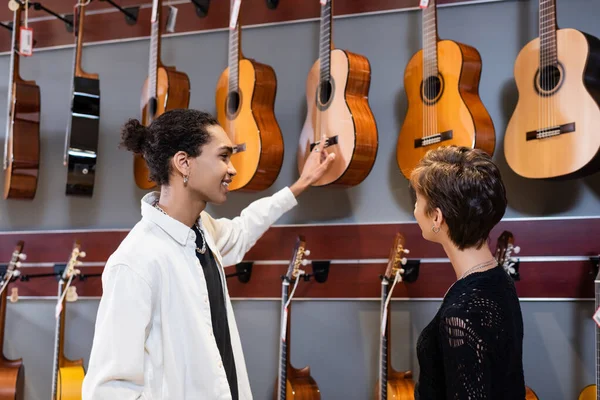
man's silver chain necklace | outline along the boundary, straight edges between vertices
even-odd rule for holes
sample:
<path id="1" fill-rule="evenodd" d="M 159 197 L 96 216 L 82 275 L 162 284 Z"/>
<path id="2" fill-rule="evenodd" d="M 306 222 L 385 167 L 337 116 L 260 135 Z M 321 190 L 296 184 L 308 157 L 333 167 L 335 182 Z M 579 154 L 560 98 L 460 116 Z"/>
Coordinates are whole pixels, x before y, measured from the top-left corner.
<path id="1" fill-rule="evenodd" d="M 206 250 L 206 241 L 203 234 L 202 230 L 198 224 L 196 220 L 195 224 L 201 237 L 202 237 L 202 247 L 201 249 L 196 246 L 196 251 L 201 254 L 205 254 Z M 168 214 L 158 205 L 158 201 L 153 204 L 154 208 L 155 208 L 164 214 L 168 216 Z"/>

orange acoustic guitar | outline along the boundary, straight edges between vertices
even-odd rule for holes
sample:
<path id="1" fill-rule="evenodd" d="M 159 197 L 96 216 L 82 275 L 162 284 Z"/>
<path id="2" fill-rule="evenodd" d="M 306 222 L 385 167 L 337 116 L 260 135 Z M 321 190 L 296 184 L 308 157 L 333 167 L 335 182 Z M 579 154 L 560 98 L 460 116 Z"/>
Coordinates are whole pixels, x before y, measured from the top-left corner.
<path id="1" fill-rule="evenodd" d="M 402 174 L 408 179 L 413 169 L 427 151 L 442 146 L 455 145 L 481 149 L 492 155 L 495 148 L 495 130 L 490 116 L 479 96 L 479 84 L 482 65 L 479 52 L 473 47 L 450 40 L 439 40 L 437 28 L 436 0 L 429 0 L 428 5 L 422 12 L 423 49 L 418 51 L 410 60 L 404 73 L 404 85 L 408 100 L 408 110 L 398 138 L 397 149 L 397 161 Z"/>
<path id="2" fill-rule="evenodd" d="M 16 51 L 19 47 L 19 36 L 23 4 L 17 1 L 10 1 L 9 6 L 13 12 L 12 39 L 11 44 L 12 48 L 9 69 L 9 73 L 5 144 L 4 151 L 4 166 L 5 175 L 4 198 L 27 199 L 34 199 L 37 190 L 40 156 L 40 90 L 34 81 L 24 81 L 19 74 L 19 55 Z"/>
<path id="3" fill-rule="evenodd" d="M 518 103 L 508 124 L 504 140 L 504 151 L 508 165 L 517 175 L 532 179 L 553 179 L 578 178 L 600 170 L 600 39 L 574 29 L 557 29 L 555 0 L 539 0 L 539 37 L 531 41 L 520 51 L 514 66 L 514 74 L 519 96 Z"/>
<path id="4" fill-rule="evenodd" d="M 24 245 L 24 241 L 19 241 L 16 245 L 6 271 L 0 284 L 0 345 L 2 350 L 0 354 L 0 400 L 19 400 L 24 399 L 24 368 L 22 359 L 10 360 L 5 357 L 3 351 L 4 345 L 5 327 L 7 300 L 7 289 L 12 279 L 19 274 L 20 261 L 24 260 L 27 257 L 22 252 Z"/>
<path id="5" fill-rule="evenodd" d="M 229 30 L 229 61 L 228 66 L 219 78 L 216 89 L 216 98 L 217 116 L 219 123 L 226 131 L 234 145 L 234 153 L 230 159 L 237 173 L 229 186 L 229 190 L 252 191 L 261 191 L 271 186 L 278 176 L 283 162 L 284 146 L 282 134 L 274 113 L 274 107 L 277 85 L 275 71 L 269 66 L 244 57 L 241 50 L 241 25 L 238 18 L 241 0 L 231 0 L 231 21 L 234 28 Z"/>
<path id="6" fill-rule="evenodd" d="M 185 73 L 178 71 L 173 67 L 163 65 L 161 59 L 162 0 L 153 0 L 151 23 L 151 38 L 149 68 L 149 75 L 143 85 L 141 101 L 142 117 L 142 124 L 148 126 L 156 118 L 165 112 L 173 109 L 188 108 L 190 95 L 190 86 L 189 77 Z M 134 159 L 134 175 L 137 186 L 147 190 L 156 187 L 155 183 L 150 180 L 148 167 L 141 154 L 135 154 Z"/>
<path id="7" fill-rule="evenodd" d="M 291 307 L 290 284 L 298 284 L 300 265 L 306 265 L 306 261 L 302 258 L 309 255 L 310 251 L 306 249 L 306 240 L 301 234 L 296 241 L 289 266 L 286 275 L 282 277 L 282 289 L 281 318 L 279 343 L 279 355 L 278 376 L 275 387 L 274 394 L 274 400 L 321 400 L 320 391 L 316 382 L 310 375 L 310 368 L 307 366 L 301 369 L 297 369 L 292 366 L 290 362 L 290 349 Z"/>
<path id="8" fill-rule="evenodd" d="M 307 114 L 300 137 L 297 158 L 299 173 L 303 170 L 305 162 L 314 146 L 322 142 L 328 153 L 336 153 L 336 158 L 326 173 L 313 186 L 334 185 L 344 187 L 357 185 L 367 177 L 374 164 L 378 148 L 378 135 L 376 123 L 368 102 L 368 94 L 370 86 L 371 72 L 369 61 L 363 56 L 344 50 L 333 48 L 332 37 L 332 0 L 321 0 L 320 50 L 319 60 L 314 63 L 307 78 L 306 87 Z"/>
<path id="9" fill-rule="evenodd" d="M 394 241 L 394 245 L 391 249 L 387 267 L 381 283 L 381 305 L 380 326 L 379 333 L 380 337 L 379 360 L 379 377 L 377 381 L 375 395 L 375 400 L 413 400 L 414 396 L 415 384 L 412 378 L 412 371 L 394 371 L 391 365 L 390 310 L 388 303 L 388 299 L 392 294 L 394 285 L 402 280 L 402 276 L 405 272 L 401 266 L 406 264 L 407 261 L 403 254 L 410 252 L 404 246 L 405 239 L 402 234 L 397 233 Z"/>

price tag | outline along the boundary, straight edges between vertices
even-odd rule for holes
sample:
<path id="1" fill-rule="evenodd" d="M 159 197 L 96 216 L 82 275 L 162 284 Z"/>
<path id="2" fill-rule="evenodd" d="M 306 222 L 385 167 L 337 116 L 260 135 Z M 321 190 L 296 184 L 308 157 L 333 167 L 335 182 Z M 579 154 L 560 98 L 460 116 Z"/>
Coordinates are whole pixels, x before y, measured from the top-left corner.
<path id="1" fill-rule="evenodd" d="M 20 30 L 19 51 L 21 55 L 26 56 L 32 56 L 33 38 L 33 32 L 32 28 L 21 27 Z"/>
<path id="2" fill-rule="evenodd" d="M 230 28 L 230 29 L 234 30 L 237 24 L 238 18 L 241 2 L 241 0 L 235 0 L 233 6 L 231 13 Z"/>
<path id="3" fill-rule="evenodd" d="M 598 326 L 599 328 L 600 326 L 600 307 L 599 307 L 594 314 L 593 317 L 594 320 Z"/>
<path id="4" fill-rule="evenodd" d="M 428 7 L 429 0 L 420 0 L 420 8 L 424 8 L 423 9 Z"/>
<path id="5" fill-rule="evenodd" d="M 167 19 L 166 30 L 167 32 L 172 33 L 175 31 L 176 20 L 178 11 L 177 7 L 169 6 L 169 14 Z"/>
<path id="6" fill-rule="evenodd" d="M 67 291 L 66 298 L 67 302 L 73 302 L 77 300 L 78 299 L 77 288 L 74 286 L 69 286 L 68 290 Z"/>
<path id="7" fill-rule="evenodd" d="M 19 6 L 19 4 L 18 2 L 14 0 L 10 0 L 8 3 L 8 6 L 9 10 L 14 12 L 18 10 Z"/>
<path id="8" fill-rule="evenodd" d="M 13 304 L 14 303 L 18 301 L 18 288 L 11 288 L 11 293 L 10 300 Z"/>

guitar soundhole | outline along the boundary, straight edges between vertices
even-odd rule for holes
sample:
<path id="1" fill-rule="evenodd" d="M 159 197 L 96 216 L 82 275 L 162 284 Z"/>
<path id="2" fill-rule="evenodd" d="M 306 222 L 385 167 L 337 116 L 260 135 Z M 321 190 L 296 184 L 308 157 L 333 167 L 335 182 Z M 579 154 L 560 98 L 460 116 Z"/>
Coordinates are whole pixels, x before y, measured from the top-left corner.
<path id="1" fill-rule="evenodd" d="M 231 118 L 236 118 L 234 117 L 238 114 L 241 102 L 241 97 L 239 92 L 237 91 L 232 91 L 228 94 L 226 107 L 228 116 Z"/>
<path id="2" fill-rule="evenodd" d="M 560 87 L 563 81 L 563 70 L 560 64 L 554 65 L 549 65 L 541 67 L 538 71 L 536 75 L 536 87 L 538 94 L 543 95 L 550 95 L 556 92 Z"/>
<path id="3" fill-rule="evenodd" d="M 158 106 L 157 99 L 154 97 L 150 99 L 149 104 L 149 109 L 151 117 L 153 117 L 156 115 L 157 111 L 157 104 Z"/>
<path id="4" fill-rule="evenodd" d="M 422 81 L 421 88 L 421 92 L 423 101 L 427 104 L 431 105 L 438 101 L 441 96 L 443 89 L 443 83 L 440 76 L 430 76 Z"/>
<path id="5" fill-rule="evenodd" d="M 318 87 L 317 92 L 317 106 L 319 110 L 323 111 L 327 109 L 331 103 L 335 89 L 335 83 L 332 76 L 330 76 L 329 80 L 321 80 Z"/>

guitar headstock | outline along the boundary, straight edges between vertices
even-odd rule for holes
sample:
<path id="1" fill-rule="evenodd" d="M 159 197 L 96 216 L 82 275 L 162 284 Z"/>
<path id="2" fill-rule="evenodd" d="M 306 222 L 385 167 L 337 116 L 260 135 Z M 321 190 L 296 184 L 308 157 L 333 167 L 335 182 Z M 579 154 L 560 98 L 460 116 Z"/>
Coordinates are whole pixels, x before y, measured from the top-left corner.
<path id="1" fill-rule="evenodd" d="M 24 241 L 19 241 L 16 245 L 14 249 L 12 254 L 11 259 L 8 265 L 7 270 L 3 278 L 3 282 L 4 281 L 18 275 L 18 274 L 15 270 L 21 266 L 21 261 L 26 260 L 26 254 L 22 253 L 24 245 Z"/>
<path id="2" fill-rule="evenodd" d="M 69 260 L 65 269 L 63 272 L 61 279 L 65 280 L 70 278 L 73 275 L 77 275 L 81 272 L 74 267 L 82 265 L 82 263 L 78 258 L 83 258 L 87 255 L 84 251 L 81 251 L 81 247 L 79 242 L 75 241 Z"/>
<path id="3" fill-rule="evenodd" d="M 497 263 L 504 268 L 504 269 L 513 279 L 517 280 L 519 279 L 518 266 L 519 261 L 512 257 L 512 253 L 518 254 L 520 251 L 520 247 L 514 245 L 514 235 L 509 231 L 505 231 L 498 237 L 495 255 Z"/>
<path id="4" fill-rule="evenodd" d="M 308 264 L 308 260 L 304 259 L 304 256 L 310 256 L 310 251 L 306 249 L 306 244 L 305 239 L 303 235 L 299 235 L 296 240 L 290 263 L 286 275 L 287 279 L 291 282 L 295 280 L 298 277 L 300 264 L 304 266 Z"/>
<path id="5" fill-rule="evenodd" d="M 409 250 L 404 247 L 405 243 L 405 239 L 401 233 L 397 233 L 395 237 L 394 244 L 390 251 L 387 267 L 384 275 L 388 279 L 393 279 L 393 278 L 399 270 L 401 278 L 404 271 L 401 267 L 401 265 L 406 265 L 407 261 L 403 254 L 408 254 Z"/>

